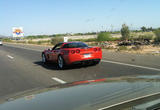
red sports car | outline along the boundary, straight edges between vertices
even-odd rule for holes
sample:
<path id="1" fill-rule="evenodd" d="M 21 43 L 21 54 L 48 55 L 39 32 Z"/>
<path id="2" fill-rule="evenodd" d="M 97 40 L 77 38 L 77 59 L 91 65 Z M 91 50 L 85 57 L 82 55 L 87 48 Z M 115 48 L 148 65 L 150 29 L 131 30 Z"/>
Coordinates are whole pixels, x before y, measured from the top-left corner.
<path id="1" fill-rule="evenodd" d="M 68 42 L 66 43 L 60 43 L 56 45 L 51 49 L 45 50 L 42 52 L 42 62 L 45 63 L 49 61 L 51 61 L 57 63 L 59 68 L 62 69 L 63 69 L 65 65 L 78 64 L 88 63 L 90 62 L 94 64 L 98 64 L 101 61 L 102 57 L 102 49 L 99 47 L 90 47 L 86 44 L 82 42 Z"/>

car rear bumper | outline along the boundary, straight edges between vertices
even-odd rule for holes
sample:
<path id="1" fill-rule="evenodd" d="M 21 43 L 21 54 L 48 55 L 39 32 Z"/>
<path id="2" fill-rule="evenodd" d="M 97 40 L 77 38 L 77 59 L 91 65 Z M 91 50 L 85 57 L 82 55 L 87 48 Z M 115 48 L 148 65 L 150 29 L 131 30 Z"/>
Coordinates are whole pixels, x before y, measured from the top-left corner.
<path id="1" fill-rule="evenodd" d="M 63 56 L 63 57 L 65 61 L 66 64 L 68 65 L 72 64 L 76 64 L 88 62 L 98 61 L 96 60 L 100 61 L 102 58 L 102 53 L 98 53 L 94 54 L 91 54 L 91 57 L 87 58 L 83 57 L 85 56 L 81 54 L 69 55 L 64 56 L 66 55 Z"/>
<path id="2" fill-rule="evenodd" d="M 73 65 L 84 64 L 88 64 L 96 62 L 98 62 L 102 59 L 91 59 L 87 60 L 84 60 L 73 62 L 70 64 Z"/>

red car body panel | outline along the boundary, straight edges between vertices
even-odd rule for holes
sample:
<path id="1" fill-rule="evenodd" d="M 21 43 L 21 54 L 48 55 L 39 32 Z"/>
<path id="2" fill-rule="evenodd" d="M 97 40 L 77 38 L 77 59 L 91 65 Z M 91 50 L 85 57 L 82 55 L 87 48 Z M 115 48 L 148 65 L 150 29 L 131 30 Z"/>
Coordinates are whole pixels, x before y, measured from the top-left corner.
<path id="1" fill-rule="evenodd" d="M 102 49 L 99 47 L 93 47 L 77 48 L 63 48 L 64 45 L 70 43 L 75 43 L 73 42 L 69 42 L 67 43 L 63 43 L 60 48 L 61 49 L 55 50 L 46 50 L 43 52 L 45 55 L 48 61 L 51 61 L 57 63 L 58 57 L 60 55 L 62 56 L 65 62 L 65 64 L 69 65 L 75 63 L 75 62 L 79 62 L 88 60 L 92 60 L 96 59 L 101 60 L 102 58 Z"/>
<path id="2" fill-rule="evenodd" d="M 87 51 L 90 49 L 80 49 L 80 53 L 73 53 L 75 54 L 70 53 L 67 55 L 63 55 L 64 60 L 65 58 L 65 63 L 67 64 L 71 64 L 75 62 L 86 60 L 97 59 L 102 59 L 102 51 L 100 51 L 94 52 L 94 50 L 90 51 Z M 87 54 L 85 55 L 90 54 L 90 57 L 86 57 L 83 55 Z M 75 49 L 70 49 L 73 50 Z M 93 49 L 92 47 L 91 49 Z"/>

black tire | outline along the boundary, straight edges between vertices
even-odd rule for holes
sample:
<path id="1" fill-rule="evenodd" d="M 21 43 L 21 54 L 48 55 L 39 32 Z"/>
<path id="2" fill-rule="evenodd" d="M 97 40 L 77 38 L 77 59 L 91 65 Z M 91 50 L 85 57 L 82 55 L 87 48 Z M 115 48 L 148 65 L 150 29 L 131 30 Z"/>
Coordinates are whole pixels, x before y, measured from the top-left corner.
<path id="1" fill-rule="evenodd" d="M 94 61 L 94 63 L 92 64 L 96 65 L 100 63 L 100 59 L 99 61 Z"/>
<path id="2" fill-rule="evenodd" d="M 46 64 L 48 62 L 44 53 L 42 53 L 42 63 Z"/>
<path id="3" fill-rule="evenodd" d="M 59 54 L 57 64 L 59 69 L 64 69 L 65 65 L 65 63 L 63 57 L 60 55 Z"/>

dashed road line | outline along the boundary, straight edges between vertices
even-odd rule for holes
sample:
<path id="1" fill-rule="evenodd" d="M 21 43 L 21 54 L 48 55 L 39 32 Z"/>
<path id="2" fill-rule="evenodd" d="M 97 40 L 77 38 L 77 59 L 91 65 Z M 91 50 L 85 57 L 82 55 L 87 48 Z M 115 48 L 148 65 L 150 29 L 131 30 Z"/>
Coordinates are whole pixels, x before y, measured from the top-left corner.
<path id="1" fill-rule="evenodd" d="M 104 62 L 116 64 L 128 66 L 139 68 L 147 69 L 156 71 L 160 71 L 160 69 L 156 68 L 149 67 L 137 65 L 124 63 L 112 61 L 104 60 L 101 61 Z"/>
<path id="2" fill-rule="evenodd" d="M 62 84 L 68 83 L 58 78 L 54 77 L 52 77 L 52 79 Z"/>
<path id="3" fill-rule="evenodd" d="M 7 55 L 8 58 L 13 59 L 15 58 L 9 55 Z"/>

